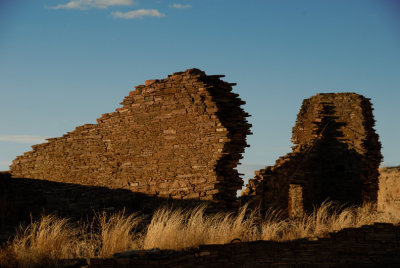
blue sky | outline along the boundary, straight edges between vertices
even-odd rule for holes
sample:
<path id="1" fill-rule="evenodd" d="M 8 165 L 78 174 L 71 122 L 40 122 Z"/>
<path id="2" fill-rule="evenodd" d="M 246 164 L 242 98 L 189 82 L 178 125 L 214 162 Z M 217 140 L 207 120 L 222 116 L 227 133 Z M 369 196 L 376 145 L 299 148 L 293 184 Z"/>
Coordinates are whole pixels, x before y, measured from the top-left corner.
<path id="1" fill-rule="evenodd" d="M 400 148 L 400 33 L 400 1 L 390 0 L 263 0 L 258 1 L 198 0 L 133 0 L 0 0 L 0 170 L 7 170 L 10 162 L 18 155 L 30 149 L 30 145 L 38 143 L 45 137 L 57 137 L 85 123 L 95 123 L 96 118 L 119 107 L 121 101 L 135 85 L 142 84 L 148 79 L 165 77 L 174 72 L 196 67 L 210 74 L 225 74 L 225 81 L 238 83 L 234 89 L 247 104 L 243 108 L 253 116 L 248 119 L 253 125 L 253 134 L 247 138 L 251 148 L 246 149 L 240 170 L 251 178 L 252 171 L 266 165 L 272 165 L 278 157 L 289 152 L 291 132 L 302 100 L 320 92 L 357 92 L 370 98 L 375 108 L 376 128 L 383 145 L 384 165 L 398 165 Z"/>

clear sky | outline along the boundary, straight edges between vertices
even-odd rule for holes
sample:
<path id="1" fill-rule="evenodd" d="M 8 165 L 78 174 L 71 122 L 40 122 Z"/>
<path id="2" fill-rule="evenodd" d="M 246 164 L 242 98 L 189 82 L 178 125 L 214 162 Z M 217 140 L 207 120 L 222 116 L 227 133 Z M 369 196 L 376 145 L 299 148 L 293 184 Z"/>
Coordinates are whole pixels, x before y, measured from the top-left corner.
<path id="1" fill-rule="evenodd" d="M 396 0 L 235 0 L 8 0 L 0 0 L 0 170 L 7 170 L 12 160 L 46 137 L 57 137 L 85 123 L 93 123 L 103 113 L 112 112 L 135 85 L 142 84 L 148 79 L 164 78 L 169 74 L 191 68 L 200 68 L 208 74 L 225 74 L 225 81 L 238 83 L 233 89 L 247 103 L 243 108 L 252 115 L 249 119 L 254 134 L 248 137 L 250 148 L 246 149 L 240 170 L 251 178 L 253 170 L 273 164 L 278 157 L 289 152 L 291 131 L 303 99 L 320 92 L 356 92 L 371 98 L 375 109 L 376 129 L 383 145 L 384 165 L 398 165 L 400 148 L 400 1 Z"/>

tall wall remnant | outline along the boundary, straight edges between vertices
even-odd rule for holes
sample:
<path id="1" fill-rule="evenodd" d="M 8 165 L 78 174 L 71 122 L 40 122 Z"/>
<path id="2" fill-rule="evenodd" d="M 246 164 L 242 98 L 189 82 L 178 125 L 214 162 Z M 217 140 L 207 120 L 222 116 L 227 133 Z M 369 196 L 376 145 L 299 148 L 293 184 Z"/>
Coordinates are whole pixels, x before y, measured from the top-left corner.
<path id="1" fill-rule="evenodd" d="M 162 80 L 147 80 L 145 85 L 140 85 L 123 100 L 122 107 L 111 113 L 102 115 L 97 124 L 89 124 L 81 126 L 59 138 L 48 139 L 47 143 L 32 146 L 33 150 L 15 158 L 10 168 L 13 177 L 20 177 L 49 180 L 87 185 L 106 186 L 112 188 L 122 188 L 153 195 L 183 199 L 217 200 L 230 202 L 236 198 L 236 191 L 241 188 L 243 182 L 235 168 L 247 144 L 245 135 L 250 134 L 250 125 L 246 119 L 247 115 L 240 106 L 245 103 L 236 94 L 231 92 L 233 84 L 218 79 L 224 75 L 208 75 L 197 69 L 190 69 L 184 72 L 175 73 Z"/>
<path id="2" fill-rule="evenodd" d="M 345 204 L 360 204 L 366 202 L 376 203 L 377 197 L 379 172 L 378 168 L 382 158 L 380 151 L 381 147 L 378 136 L 373 128 L 375 123 L 372 112 L 370 100 L 356 93 L 328 93 L 326 94 L 318 94 L 308 99 L 304 100 L 295 125 L 293 129 L 292 142 L 296 145 L 292 147 L 292 152 L 278 159 L 275 166 L 268 166 L 264 169 L 255 172 L 255 178 L 250 180 L 242 195 L 246 198 L 253 199 L 264 208 L 271 207 L 286 209 L 290 217 L 300 217 L 304 211 L 310 211 L 314 205 L 318 205 L 327 199 Z"/>

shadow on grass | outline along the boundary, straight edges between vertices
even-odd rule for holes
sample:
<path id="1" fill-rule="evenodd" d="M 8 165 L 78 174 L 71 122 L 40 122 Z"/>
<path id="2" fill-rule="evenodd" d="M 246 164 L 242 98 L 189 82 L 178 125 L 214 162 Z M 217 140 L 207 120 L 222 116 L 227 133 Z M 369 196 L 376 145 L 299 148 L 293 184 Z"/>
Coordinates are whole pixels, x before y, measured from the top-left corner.
<path id="1" fill-rule="evenodd" d="M 111 189 L 106 187 L 94 186 L 90 186 L 33 179 L 21 178 L 11 178 L 9 173 L 3 172 L 0 175 L 0 243 L 6 241 L 20 224 L 25 225 L 29 223 L 33 219 L 37 219 L 41 216 L 50 214 L 75 220 L 86 219 L 91 219 L 96 212 L 103 211 L 113 213 L 124 211 L 128 214 L 135 213 L 139 213 L 143 215 L 152 215 L 159 207 L 167 205 L 170 207 L 189 209 L 202 204 L 208 204 L 211 212 L 216 209 L 210 202 L 195 200 L 178 200 L 158 197 L 130 191 L 125 189 Z"/>

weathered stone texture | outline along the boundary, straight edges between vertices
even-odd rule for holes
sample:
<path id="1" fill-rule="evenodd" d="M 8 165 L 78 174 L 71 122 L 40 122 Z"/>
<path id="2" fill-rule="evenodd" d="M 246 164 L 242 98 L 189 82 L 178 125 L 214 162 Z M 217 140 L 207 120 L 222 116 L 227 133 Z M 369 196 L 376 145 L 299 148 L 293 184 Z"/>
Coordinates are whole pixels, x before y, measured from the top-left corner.
<path id="1" fill-rule="evenodd" d="M 49 139 L 47 143 L 32 146 L 33 150 L 15 159 L 10 168 L 13 177 L 21 177 L 117 188 L 123 188 L 138 192 L 165 197 L 184 199 L 217 200 L 230 202 L 236 198 L 236 191 L 241 188 L 243 182 L 235 168 L 247 144 L 246 139 L 250 126 L 246 120 L 247 115 L 240 106 L 245 103 L 232 91 L 232 85 L 219 79 L 222 75 L 208 76 L 198 69 L 191 69 L 184 72 L 175 73 L 162 80 L 147 80 L 145 85 L 140 85 L 123 100 L 122 107 L 111 113 L 102 115 L 97 124 L 82 125 L 62 137 Z"/>
<path id="2" fill-rule="evenodd" d="M 297 200 L 299 205 L 302 203 L 305 211 L 311 211 L 314 205 L 320 205 L 324 200 L 328 199 L 349 205 L 370 202 L 376 203 L 377 199 L 379 173 L 378 168 L 382 158 L 380 151 L 381 145 L 373 127 L 375 122 L 373 116 L 370 100 L 356 93 L 329 93 L 327 94 L 318 94 L 304 101 L 294 126 L 292 140 L 295 145 L 292 147 L 293 151 L 277 160 L 275 166 L 269 166 L 255 173 L 255 178 L 250 180 L 243 194 L 244 198 L 251 199 L 265 207 L 281 208 L 285 210 L 290 209 L 288 215 L 297 215 L 304 209 L 288 203 Z M 296 185 L 297 192 L 291 185 Z"/>
<path id="3" fill-rule="evenodd" d="M 378 210 L 385 211 L 391 211 L 394 213 L 399 213 L 396 211 L 400 211 L 400 166 L 395 167 L 383 167 L 379 169 L 380 174 L 379 183 L 378 206 Z"/>

